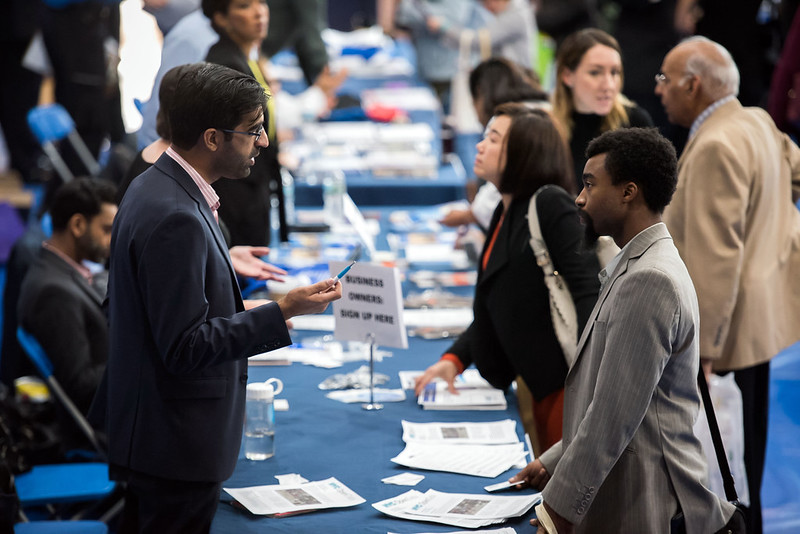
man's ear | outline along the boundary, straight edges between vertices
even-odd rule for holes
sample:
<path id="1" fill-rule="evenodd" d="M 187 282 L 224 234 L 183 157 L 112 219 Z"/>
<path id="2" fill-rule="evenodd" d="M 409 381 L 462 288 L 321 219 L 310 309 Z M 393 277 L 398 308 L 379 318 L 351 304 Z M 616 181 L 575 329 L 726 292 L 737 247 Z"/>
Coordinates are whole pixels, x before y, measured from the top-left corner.
<path id="1" fill-rule="evenodd" d="M 88 226 L 88 221 L 84 215 L 79 213 L 74 213 L 70 218 L 67 223 L 67 228 L 70 233 L 73 237 L 78 238 L 82 237 L 86 233 Z"/>
<path id="2" fill-rule="evenodd" d="M 224 133 L 220 131 L 215 128 L 209 128 L 204 131 L 202 135 L 203 143 L 208 150 L 213 151 L 217 151 L 220 147 Z"/>
<path id="3" fill-rule="evenodd" d="M 625 184 L 622 190 L 623 195 L 622 200 L 623 203 L 629 203 L 634 201 L 638 197 L 639 193 L 638 185 L 634 182 L 630 181 Z"/>
<path id="4" fill-rule="evenodd" d="M 700 88 L 701 82 L 700 78 L 694 75 L 689 75 L 686 79 L 687 81 L 685 85 L 686 91 L 691 94 L 699 92 Z"/>

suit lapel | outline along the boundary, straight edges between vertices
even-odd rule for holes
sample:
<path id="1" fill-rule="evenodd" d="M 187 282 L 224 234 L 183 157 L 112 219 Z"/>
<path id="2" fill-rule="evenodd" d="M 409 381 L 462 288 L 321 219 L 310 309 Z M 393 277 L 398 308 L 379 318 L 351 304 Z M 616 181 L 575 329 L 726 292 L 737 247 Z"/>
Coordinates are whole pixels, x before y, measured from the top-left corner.
<path id="1" fill-rule="evenodd" d="M 57 255 L 46 249 L 42 249 L 42 257 L 49 266 L 49 268 L 57 270 L 70 277 L 78 288 L 82 291 L 100 308 L 102 307 L 102 300 L 103 298 L 75 268 L 67 263 Z"/>
<path id="2" fill-rule="evenodd" d="M 153 164 L 170 178 L 176 181 L 196 204 L 199 211 L 205 220 L 214 238 L 220 252 L 225 259 L 235 288 L 240 292 L 235 272 L 232 265 L 227 245 L 225 241 L 218 223 L 214 217 L 212 212 L 205 199 L 197 186 L 185 170 L 171 157 L 165 153 Z"/>
<path id="3" fill-rule="evenodd" d="M 630 262 L 637 259 L 658 240 L 671 237 L 663 223 L 649 228 L 639 235 L 638 234 L 625 250 L 615 270 L 601 292 L 581 335 L 576 348 L 576 359 L 569 371 L 575 368 L 583 352 L 583 348 L 590 335 L 599 312 L 617 280 L 627 272 Z"/>

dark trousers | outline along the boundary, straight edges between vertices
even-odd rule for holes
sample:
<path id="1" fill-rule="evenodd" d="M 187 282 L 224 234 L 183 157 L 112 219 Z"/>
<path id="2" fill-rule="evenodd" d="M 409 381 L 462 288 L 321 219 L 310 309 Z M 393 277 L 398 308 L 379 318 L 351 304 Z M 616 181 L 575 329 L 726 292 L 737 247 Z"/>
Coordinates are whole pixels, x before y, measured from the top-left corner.
<path id="1" fill-rule="evenodd" d="M 749 534 L 762 534 L 762 515 L 760 495 L 765 462 L 769 407 L 769 387 L 770 363 L 767 362 L 756 366 L 740 370 L 734 371 L 734 378 L 742 393 L 743 407 L 744 439 L 744 460 L 750 496 L 750 506 L 744 508 Z"/>
<path id="2" fill-rule="evenodd" d="M 127 483 L 125 494 L 125 507 L 120 518 L 118 534 L 154 534 L 173 533 L 197 534 L 208 533 L 219 501 L 222 482 L 194 482 L 170 480 L 112 467 L 112 477 Z"/>

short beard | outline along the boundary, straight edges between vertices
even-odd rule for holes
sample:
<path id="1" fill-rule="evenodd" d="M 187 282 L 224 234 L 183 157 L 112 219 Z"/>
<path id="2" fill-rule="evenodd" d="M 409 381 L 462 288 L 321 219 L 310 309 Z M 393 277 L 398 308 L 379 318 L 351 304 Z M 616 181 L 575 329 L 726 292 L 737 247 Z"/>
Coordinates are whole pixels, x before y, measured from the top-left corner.
<path id="1" fill-rule="evenodd" d="M 594 224 L 590 216 L 586 212 L 581 212 L 581 216 L 584 221 L 584 236 L 583 247 L 587 250 L 594 250 L 600 236 L 595 229 Z"/>

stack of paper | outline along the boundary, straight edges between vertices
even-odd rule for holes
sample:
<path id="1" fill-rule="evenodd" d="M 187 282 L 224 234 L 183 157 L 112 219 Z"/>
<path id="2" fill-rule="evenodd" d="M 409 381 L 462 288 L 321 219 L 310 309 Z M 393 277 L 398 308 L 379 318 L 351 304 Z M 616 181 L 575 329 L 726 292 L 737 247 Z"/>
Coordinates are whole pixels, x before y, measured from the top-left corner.
<path id="1" fill-rule="evenodd" d="M 477 369 L 470 368 L 465 370 L 462 374 L 458 375 L 455 380 L 456 387 L 491 387 L 489 383 L 482 377 Z M 418 370 L 400 371 L 398 373 L 402 388 L 411 390 L 415 389 L 415 383 L 416 379 L 424 374 L 424 371 Z M 440 378 L 435 378 L 434 381 L 444 383 Z M 407 314 L 404 319 L 408 317 Z"/>
<path id="2" fill-rule="evenodd" d="M 498 445 L 520 443 L 516 431 L 516 422 L 509 419 L 499 421 L 479 423 L 472 422 L 452 423 L 414 423 L 402 419 L 403 434 L 402 439 L 406 443 L 473 444 Z"/>
<path id="3" fill-rule="evenodd" d="M 418 397 L 418 402 L 425 410 L 505 410 L 507 406 L 504 391 L 490 387 L 472 387 L 456 384 L 457 395 L 452 393 L 448 390 L 448 384 L 441 382 L 430 382 Z"/>
<path id="4" fill-rule="evenodd" d="M 323 509 L 354 506 L 365 502 L 365 500 L 336 479 L 332 477 L 326 480 L 295 484 L 268 485 L 242 488 L 222 488 L 249 511 L 257 515 L 278 516 L 291 515 Z"/>
<path id="5" fill-rule="evenodd" d="M 410 468 L 450 472 L 489 478 L 496 478 L 513 467 L 525 465 L 526 452 L 523 443 L 519 442 L 513 444 L 495 445 L 469 445 L 459 444 L 453 445 L 437 443 L 421 443 L 413 442 L 407 444 L 403 451 L 395 457 L 391 461 Z"/>
<path id="6" fill-rule="evenodd" d="M 477 532 L 481 533 L 490 534 L 517 534 L 515 529 L 510 527 L 506 527 L 502 528 L 474 530 L 468 531 L 462 531 L 452 532 L 449 534 L 473 534 Z M 387 534 L 397 534 L 392 532 L 387 532 Z M 421 534 L 435 534 L 433 533 L 418 533 Z"/>
<path id="7" fill-rule="evenodd" d="M 476 476 L 494 478 L 515 466 L 520 467 L 525 465 L 526 452 L 515 431 L 516 423 L 509 419 L 501 421 L 480 423 L 417 423 L 402 421 L 405 449 L 391 461 L 411 468 L 451 472 Z"/>
<path id="8" fill-rule="evenodd" d="M 522 516 L 541 500 L 541 494 L 518 496 L 492 496 L 465 494 L 452 494 L 439 492 L 431 489 L 424 494 L 415 490 L 411 490 L 396 497 L 372 504 L 374 508 L 381 512 L 394 517 L 419 521 L 426 521 L 445 524 L 463 528 L 475 528 L 505 522 L 508 518 Z"/>

